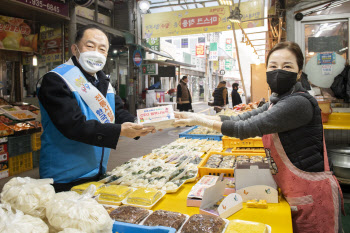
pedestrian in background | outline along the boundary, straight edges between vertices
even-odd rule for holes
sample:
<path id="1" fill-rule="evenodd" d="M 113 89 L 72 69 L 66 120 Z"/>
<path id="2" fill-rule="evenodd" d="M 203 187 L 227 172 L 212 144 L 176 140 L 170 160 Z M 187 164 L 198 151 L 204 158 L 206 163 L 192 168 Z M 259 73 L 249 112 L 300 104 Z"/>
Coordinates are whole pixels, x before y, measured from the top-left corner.
<path id="1" fill-rule="evenodd" d="M 179 109 L 179 111 L 192 111 L 192 102 L 191 95 L 187 86 L 188 81 L 188 77 L 187 76 L 183 76 L 179 83 L 177 87 L 177 109 Z"/>
<path id="2" fill-rule="evenodd" d="M 221 81 L 215 89 L 212 95 L 214 98 L 214 106 L 218 106 L 222 107 L 228 104 L 228 92 L 226 86 L 226 81 Z"/>
<path id="3" fill-rule="evenodd" d="M 238 90 L 239 84 L 237 83 L 233 83 L 232 86 L 232 90 L 231 94 L 232 100 L 232 107 L 234 107 L 234 106 L 242 103 L 241 97 L 240 96 L 238 92 Z"/>

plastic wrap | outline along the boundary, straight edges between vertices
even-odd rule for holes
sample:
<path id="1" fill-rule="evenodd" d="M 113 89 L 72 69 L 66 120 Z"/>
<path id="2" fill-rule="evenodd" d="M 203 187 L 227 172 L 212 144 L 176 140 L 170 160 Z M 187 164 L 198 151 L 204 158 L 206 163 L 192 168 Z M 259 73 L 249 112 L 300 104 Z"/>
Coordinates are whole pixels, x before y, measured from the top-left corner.
<path id="1" fill-rule="evenodd" d="M 3 233 L 48 233 L 49 229 L 47 225 L 40 218 L 31 216 L 29 215 L 25 215 L 22 211 L 18 210 L 13 211 L 11 210 L 11 206 L 8 204 L 0 204 L 0 232 Z"/>
<path id="2" fill-rule="evenodd" d="M 127 206 L 121 206 L 110 213 L 110 216 L 113 220 L 123 222 L 135 224 L 138 224 L 144 219 L 148 216 L 149 212 L 148 210 L 139 207 Z"/>
<path id="3" fill-rule="evenodd" d="M 234 233 L 247 233 L 245 232 L 254 233 L 268 233 L 269 231 L 269 230 L 266 224 L 255 222 L 239 220 L 231 220 L 229 224 L 227 230 L 227 232 Z"/>
<path id="4" fill-rule="evenodd" d="M 196 214 L 192 216 L 191 216 L 187 222 L 185 224 L 182 229 L 182 233 L 222 233 L 226 225 L 224 220 L 218 217 L 214 216 Z"/>
<path id="5" fill-rule="evenodd" d="M 180 230 L 179 229 L 185 221 L 186 220 L 186 216 L 185 215 L 180 213 L 162 210 L 158 210 L 154 212 L 144 221 L 143 225 L 150 226 L 162 226 L 175 228 L 176 230 Z"/>
<path id="6" fill-rule="evenodd" d="M 46 204 L 51 201 L 55 194 L 54 188 L 51 184 L 53 183 L 53 179 L 34 179 L 27 177 L 24 178 L 20 177 L 15 177 L 5 184 L 1 193 L 1 199 L 2 203 L 6 203 L 10 204 L 12 208 L 20 210 L 24 213 L 36 217 L 45 218 Z"/>
<path id="7" fill-rule="evenodd" d="M 118 185 L 109 185 L 101 188 L 95 193 L 99 195 L 98 201 L 116 202 L 120 202 L 129 194 L 133 191 L 133 189 L 126 186 Z"/>
<path id="8" fill-rule="evenodd" d="M 128 203 L 133 204 L 140 205 L 149 206 L 156 202 L 162 195 L 162 193 L 156 189 L 152 188 L 139 188 L 128 196 L 127 201 Z"/>
<path id="9" fill-rule="evenodd" d="M 61 233 L 84 233 L 84 232 L 77 229 L 69 228 L 68 228 L 64 229 L 65 230 L 58 232 Z"/>
<path id="10" fill-rule="evenodd" d="M 206 167 L 213 168 L 217 168 L 222 161 L 223 160 L 223 156 L 218 154 L 215 154 L 211 155 L 207 161 L 206 165 L 204 166 Z"/>
<path id="11" fill-rule="evenodd" d="M 62 231 L 66 228 L 72 228 L 80 230 L 86 233 L 103 233 L 112 231 L 113 224 L 113 220 L 109 216 L 105 208 L 101 205 L 94 199 L 91 198 L 96 191 L 96 187 L 92 184 L 81 196 L 74 191 L 57 193 L 52 200 L 47 206 L 47 217 L 50 225 L 58 231 Z"/>
<path id="12" fill-rule="evenodd" d="M 82 194 L 90 185 L 95 185 L 97 190 L 100 190 L 98 189 L 104 186 L 104 184 L 103 183 L 97 182 L 90 182 L 82 184 L 72 187 L 71 190 L 72 191 L 74 191 L 78 193 L 78 194 Z"/>

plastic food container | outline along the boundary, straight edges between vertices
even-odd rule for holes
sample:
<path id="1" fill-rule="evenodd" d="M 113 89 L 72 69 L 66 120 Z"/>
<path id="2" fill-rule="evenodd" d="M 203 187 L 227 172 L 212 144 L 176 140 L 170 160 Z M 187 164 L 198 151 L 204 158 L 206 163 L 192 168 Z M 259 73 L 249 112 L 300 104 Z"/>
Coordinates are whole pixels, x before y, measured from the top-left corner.
<path id="1" fill-rule="evenodd" d="M 231 137 L 223 136 L 222 139 L 223 143 L 223 147 L 225 148 L 244 147 L 264 147 L 263 145 L 262 138 L 260 137 L 250 138 L 242 140 L 239 140 L 241 139 Z"/>
<path id="2" fill-rule="evenodd" d="M 137 207 L 142 207 L 147 209 L 151 209 L 166 193 L 165 191 L 151 188 L 139 188 L 128 196 L 128 197 L 121 202 L 125 205 L 129 205 Z"/>
<path id="3" fill-rule="evenodd" d="M 122 200 L 126 198 L 130 193 L 134 191 L 132 188 L 126 186 L 120 185 L 106 185 L 97 190 L 96 195 L 100 195 L 98 197 L 98 202 L 102 204 L 119 205 L 120 205 Z"/>

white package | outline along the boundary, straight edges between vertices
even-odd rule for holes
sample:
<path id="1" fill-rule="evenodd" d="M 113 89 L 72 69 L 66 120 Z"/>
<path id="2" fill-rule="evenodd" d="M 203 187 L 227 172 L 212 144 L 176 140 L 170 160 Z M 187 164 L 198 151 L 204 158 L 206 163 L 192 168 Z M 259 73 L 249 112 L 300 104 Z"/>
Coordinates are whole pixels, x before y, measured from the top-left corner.
<path id="1" fill-rule="evenodd" d="M 1 199 L 2 203 L 6 203 L 10 204 L 12 208 L 20 210 L 24 213 L 32 216 L 41 218 L 41 219 L 45 218 L 46 212 L 46 204 L 49 203 L 55 194 L 54 188 L 51 184 L 53 183 L 53 179 L 34 179 L 27 177 L 24 178 L 20 177 L 13 178 L 5 184 L 1 193 Z"/>
<path id="2" fill-rule="evenodd" d="M 114 221 L 110 217 L 108 213 L 104 207 L 98 203 L 95 199 L 91 198 L 97 189 L 94 185 L 90 185 L 88 189 L 81 195 L 80 195 L 73 191 L 57 193 L 52 200 L 47 206 L 46 215 L 50 225 L 58 231 L 62 231 L 66 228 L 71 228 L 80 230 L 86 233 L 111 233 Z"/>
<path id="3" fill-rule="evenodd" d="M 14 213 L 11 209 L 11 206 L 8 204 L 0 204 L 0 232 L 5 233 L 48 233 L 49 229 L 47 225 L 39 218 L 28 215 L 26 215 L 21 211 L 16 209 Z"/>
<path id="4" fill-rule="evenodd" d="M 65 230 L 58 232 L 61 233 L 83 233 L 85 232 L 75 229 L 71 228 L 68 228 L 64 229 Z"/>

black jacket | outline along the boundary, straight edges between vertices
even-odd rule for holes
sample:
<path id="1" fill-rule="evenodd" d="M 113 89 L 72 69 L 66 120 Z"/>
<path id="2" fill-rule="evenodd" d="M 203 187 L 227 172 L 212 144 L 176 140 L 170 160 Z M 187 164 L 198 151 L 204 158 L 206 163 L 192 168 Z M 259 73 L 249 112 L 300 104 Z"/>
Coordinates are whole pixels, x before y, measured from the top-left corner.
<path id="1" fill-rule="evenodd" d="M 115 149 L 120 135 L 121 128 L 121 124 L 125 122 L 134 122 L 135 117 L 127 111 L 123 109 L 123 104 L 121 99 L 117 94 L 115 98 L 115 124 L 103 124 L 96 120 L 90 120 L 86 121 L 86 118 L 81 111 L 75 98 L 66 83 L 56 74 L 51 72 L 44 75 L 38 94 L 39 101 L 47 112 L 51 120 L 58 130 L 66 137 L 70 139 L 91 145 Z M 91 83 L 106 97 L 108 87 L 110 80 L 102 71 L 97 72 L 98 81 L 92 76 L 85 72 L 77 61 L 73 55 L 72 59 L 74 63 L 82 72 L 88 81 Z"/>
<path id="2" fill-rule="evenodd" d="M 224 87 L 220 87 L 222 88 L 215 88 L 213 95 L 214 99 L 214 105 L 217 106 L 224 106 L 224 100 L 223 91 L 228 88 Z M 228 104 L 228 93 L 226 96 L 226 104 Z"/>
<path id="3" fill-rule="evenodd" d="M 233 89 L 231 93 L 232 99 L 232 107 L 234 107 L 234 106 L 242 103 L 241 97 L 240 96 L 236 89 Z"/>

